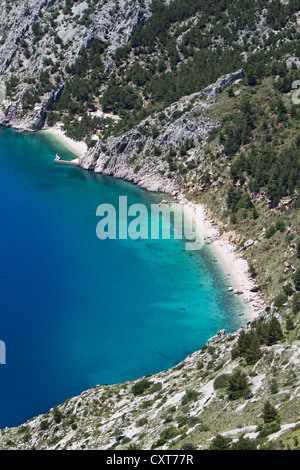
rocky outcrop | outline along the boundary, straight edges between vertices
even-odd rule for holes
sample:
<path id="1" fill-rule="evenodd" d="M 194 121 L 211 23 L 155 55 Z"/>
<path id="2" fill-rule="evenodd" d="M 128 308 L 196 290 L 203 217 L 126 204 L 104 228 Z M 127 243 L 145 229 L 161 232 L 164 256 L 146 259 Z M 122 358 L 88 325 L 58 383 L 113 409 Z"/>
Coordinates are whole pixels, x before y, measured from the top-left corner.
<path id="1" fill-rule="evenodd" d="M 23 129 L 34 131 L 42 129 L 45 123 L 47 111 L 56 99 L 57 94 L 61 91 L 53 91 L 47 94 L 43 99 L 40 105 L 36 106 L 32 114 L 27 116 L 25 120 L 23 121 L 21 125 Z"/>
<path id="2" fill-rule="evenodd" d="M 290 68 L 294 65 L 299 69 L 300 69 L 300 59 L 297 57 L 289 57 L 286 61 L 286 65 L 289 69 Z"/>
<path id="3" fill-rule="evenodd" d="M 239 71 L 222 77 L 215 83 L 209 86 L 205 90 L 183 98 L 164 110 L 164 118 L 162 122 L 157 113 L 143 121 L 134 129 L 118 137 L 109 137 L 104 144 L 101 140 L 97 142 L 96 146 L 78 160 L 79 167 L 126 180 L 137 184 L 144 189 L 159 192 L 171 193 L 181 185 L 180 174 L 170 171 L 169 163 L 165 159 L 171 148 L 176 154 L 176 164 L 186 168 L 190 158 L 195 161 L 195 156 L 198 152 L 196 165 L 200 170 L 204 157 L 199 155 L 207 137 L 219 124 L 203 116 L 203 112 L 212 100 L 222 89 L 244 76 L 244 70 Z M 184 146 L 188 147 L 186 160 L 181 158 L 180 151 Z"/>
<path id="4" fill-rule="evenodd" d="M 94 37 L 108 44 L 107 57 L 105 67 L 106 73 L 114 64 L 112 56 L 116 49 L 127 43 L 135 30 L 139 25 L 144 23 L 151 14 L 150 9 L 152 0 L 146 0 L 143 4 L 143 8 L 139 2 L 130 2 L 127 0 L 119 0 L 117 8 L 115 1 L 110 1 L 103 5 L 100 10 L 95 13 L 92 18 L 93 22 L 93 27 L 87 39 L 87 44 Z"/>
<path id="5" fill-rule="evenodd" d="M 0 62 L 1 66 L 0 70 L 0 74 L 3 74 L 10 64 L 17 51 L 20 41 L 33 23 L 39 18 L 40 11 L 44 8 L 46 9 L 54 4 L 55 0 L 27 0 L 18 5 L 14 6 L 13 10 L 9 16 L 14 20 L 10 28 L 9 33 L 2 49 L 0 52 Z"/>
<path id="6" fill-rule="evenodd" d="M 33 42 L 32 25 L 37 22 L 44 33 L 41 39 L 36 44 L 38 54 L 34 57 L 27 57 L 24 65 L 29 66 L 32 70 L 43 67 L 43 58 L 49 56 L 49 48 L 53 43 L 53 34 L 57 34 L 64 44 L 68 42 L 68 48 L 65 54 L 66 62 L 70 64 L 76 59 L 81 48 L 87 46 L 93 38 L 97 38 L 108 45 L 107 54 L 107 61 L 111 61 L 111 56 L 117 48 L 127 43 L 137 26 L 145 21 L 151 14 L 150 7 L 153 0 L 145 0 L 142 7 L 139 2 L 132 2 L 128 0 L 121 0 L 117 3 L 113 0 L 95 6 L 95 11 L 90 15 L 91 24 L 87 26 L 80 21 L 89 7 L 88 3 L 84 1 L 78 5 L 73 6 L 71 12 L 63 10 L 66 3 L 62 0 L 26 0 L 15 5 L 11 4 L 11 10 L 8 16 L 4 7 L 0 12 L 3 31 L 9 31 L 4 37 L 4 43 L 0 50 L 0 75 L 4 73 L 9 67 L 14 57 L 18 52 L 18 59 L 24 59 L 20 47 L 20 42 L 23 38 Z M 47 13 L 53 5 L 60 13 L 52 24 L 52 33 L 49 29 Z M 55 45 L 60 49 L 59 43 Z M 20 72 L 23 73 L 22 66 Z"/>
<path id="7" fill-rule="evenodd" d="M 236 72 L 231 74 L 228 74 L 218 79 L 216 83 L 207 87 L 203 90 L 203 93 L 207 95 L 206 100 L 208 101 L 212 99 L 226 87 L 229 86 L 236 81 L 242 79 L 244 76 L 244 71 L 245 70 L 241 69 Z"/>
<path id="8" fill-rule="evenodd" d="M 5 126 L 28 131 L 35 131 L 40 130 L 44 127 L 47 114 L 47 112 L 52 104 L 55 102 L 62 89 L 62 87 L 57 90 L 54 90 L 48 93 L 41 99 L 41 103 L 35 106 L 33 110 L 29 113 L 23 117 L 21 113 L 22 109 L 22 93 L 19 100 L 15 102 L 11 103 L 4 101 L 4 104 L 10 103 L 6 113 L 0 111 L 0 124 Z"/>
<path id="9" fill-rule="evenodd" d="M 101 173 L 105 175 L 109 175 L 132 182 L 147 190 L 158 192 L 163 192 L 170 193 L 174 190 L 175 184 L 171 179 L 161 176 L 161 172 L 164 172 L 167 164 L 157 157 L 152 156 L 140 159 L 138 155 L 138 143 L 146 143 L 142 136 L 136 130 L 128 133 L 120 139 L 116 138 L 108 139 L 104 146 L 102 142 L 98 141 L 95 148 L 90 151 L 83 157 L 79 158 L 78 164 L 81 168 L 91 170 L 97 173 Z M 137 142 L 136 138 L 141 139 Z"/>

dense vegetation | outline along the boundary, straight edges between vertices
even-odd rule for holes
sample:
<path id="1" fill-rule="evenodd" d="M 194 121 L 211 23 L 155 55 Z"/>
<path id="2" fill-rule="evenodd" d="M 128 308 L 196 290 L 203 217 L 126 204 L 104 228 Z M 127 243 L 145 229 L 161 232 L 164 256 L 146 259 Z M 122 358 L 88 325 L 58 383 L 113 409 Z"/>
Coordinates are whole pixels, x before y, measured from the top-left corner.
<path id="1" fill-rule="evenodd" d="M 280 73 L 282 87 L 291 88 L 290 77 L 286 79 L 287 69 L 281 70 L 281 59 L 287 54 L 299 56 L 299 35 L 293 25 L 294 14 L 299 8 L 299 0 L 290 0 L 287 5 L 282 5 L 279 0 L 274 0 L 268 4 L 268 11 L 265 10 L 266 2 L 258 0 L 248 0 L 247 3 L 235 0 L 229 2 L 196 0 L 174 0 L 167 5 L 161 0 L 155 0 L 152 5 L 152 15 L 148 21 L 136 28 L 128 44 L 117 49 L 114 56 L 116 66 L 105 73 L 102 64 L 107 46 L 95 39 L 87 50 L 83 50 L 80 57 L 75 65 L 66 70 L 69 79 L 51 117 L 51 121 L 64 117 L 68 124 L 79 114 L 89 110 L 93 102 L 100 102 L 104 109 L 122 116 L 122 122 L 111 128 L 112 132 L 122 132 L 132 127 L 148 115 L 176 101 L 181 97 L 198 91 L 217 80 L 220 76 L 243 67 L 246 71 L 246 81 L 251 87 L 264 77 Z M 270 31 L 268 35 L 259 34 L 258 26 L 264 16 L 270 29 L 285 28 L 286 32 Z M 48 84 L 47 77 L 42 77 L 44 86 Z M 233 149 L 228 141 L 227 149 L 230 153 Z M 96 130 L 96 126 L 91 125 L 90 134 Z M 244 59 L 245 53 L 249 57 L 246 63 Z"/>
<path id="2" fill-rule="evenodd" d="M 279 321 L 273 316 L 269 323 L 260 321 L 251 323 L 251 329 L 248 333 L 242 332 L 239 337 L 236 347 L 232 350 L 232 359 L 241 356 L 245 357 L 246 363 L 250 365 L 255 363 L 262 357 L 262 353 L 260 347 L 263 343 L 269 346 L 275 344 L 283 338 L 283 333 Z"/>
<path id="3" fill-rule="evenodd" d="M 231 164 L 230 175 L 233 185 L 228 192 L 228 207 L 234 215 L 241 208 L 250 210 L 253 206 L 249 197 L 249 193 L 245 194 L 243 188 L 245 184 L 252 193 L 258 193 L 261 189 L 265 189 L 266 195 L 275 207 L 283 197 L 294 195 L 295 190 L 299 190 L 300 158 L 300 139 L 296 132 L 300 116 L 300 108 L 291 102 L 285 105 L 283 101 L 284 94 L 278 90 L 278 82 L 273 84 L 273 98 L 267 97 L 264 101 L 244 100 L 238 110 L 230 115 L 225 116 L 220 136 L 220 141 L 224 146 L 225 155 L 232 156 L 239 153 L 239 157 Z M 288 78 L 300 76 L 297 71 L 284 75 Z M 239 152 L 241 148 L 245 151 Z"/>

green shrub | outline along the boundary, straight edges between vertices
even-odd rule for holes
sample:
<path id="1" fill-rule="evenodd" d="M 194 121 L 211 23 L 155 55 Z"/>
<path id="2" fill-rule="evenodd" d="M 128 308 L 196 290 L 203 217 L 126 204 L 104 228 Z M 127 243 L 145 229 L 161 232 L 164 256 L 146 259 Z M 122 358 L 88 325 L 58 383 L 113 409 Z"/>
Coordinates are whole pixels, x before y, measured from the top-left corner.
<path id="1" fill-rule="evenodd" d="M 221 374 L 221 375 L 217 377 L 214 381 L 214 389 L 218 389 L 227 388 L 228 384 L 228 380 L 229 374 Z"/>
<path id="2" fill-rule="evenodd" d="M 222 436 L 223 435 L 217 434 L 212 441 L 210 445 L 210 450 L 228 450 L 230 447 L 230 439 Z"/>
<path id="3" fill-rule="evenodd" d="M 146 423 L 147 425 L 148 419 L 145 417 L 140 418 L 136 423 L 136 426 L 139 427 L 141 427 L 145 425 Z"/>
<path id="4" fill-rule="evenodd" d="M 273 423 L 265 424 L 263 425 L 257 437 L 259 438 L 264 437 L 266 437 L 271 434 L 278 432 L 281 428 L 279 424 L 275 422 L 271 422 Z"/>
<path id="5" fill-rule="evenodd" d="M 276 232 L 276 228 L 273 226 L 271 226 L 265 233 L 265 237 L 268 239 L 272 237 Z"/>
<path id="6" fill-rule="evenodd" d="M 184 406 L 185 405 L 191 402 L 191 401 L 195 401 L 198 397 L 199 395 L 196 391 L 192 390 L 187 390 L 184 396 L 183 396 L 181 404 Z"/>
<path id="7" fill-rule="evenodd" d="M 247 377 L 240 369 L 236 369 L 233 373 L 229 375 L 228 380 L 227 393 L 228 391 L 228 398 L 231 400 L 235 400 L 246 396 L 249 392 L 249 387 L 247 379 Z"/>
<path id="8" fill-rule="evenodd" d="M 210 346 L 207 348 L 207 352 L 212 355 L 214 354 L 216 348 L 212 346 Z"/>
<path id="9" fill-rule="evenodd" d="M 151 385 L 154 383 L 146 379 L 143 379 L 141 380 L 132 386 L 131 390 L 132 392 L 135 396 L 143 394 L 145 390 L 146 390 L 151 387 Z"/>
<path id="10" fill-rule="evenodd" d="M 277 414 L 278 414 L 276 409 L 271 404 L 269 401 L 266 401 L 264 405 L 263 410 L 262 417 L 264 421 L 264 423 L 271 423 L 276 420 Z"/>
<path id="11" fill-rule="evenodd" d="M 276 223 L 276 229 L 283 233 L 285 230 L 285 225 L 284 221 L 280 220 L 279 219 Z"/>
<path id="12" fill-rule="evenodd" d="M 288 300 L 288 296 L 285 294 L 279 294 L 274 300 L 274 306 L 278 308 L 281 308 Z"/>
<path id="13" fill-rule="evenodd" d="M 167 428 L 160 433 L 160 437 L 157 442 L 156 441 L 155 447 L 160 447 L 164 445 L 167 441 L 175 437 L 179 434 L 179 430 L 173 426 L 171 426 Z"/>
<path id="14" fill-rule="evenodd" d="M 255 440 L 252 440 L 248 438 L 244 438 L 242 435 L 241 437 L 239 437 L 238 441 L 232 444 L 230 448 L 230 450 L 257 450 L 257 445 Z"/>
<path id="15" fill-rule="evenodd" d="M 209 426 L 203 423 L 197 426 L 197 430 L 200 432 L 205 432 L 209 431 L 210 427 L 209 429 Z"/>
<path id="16" fill-rule="evenodd" d="M 283 288 L 284 292 L 287 296 L 291 296 L 292 295 L 294 291 L 291 283 L 287 283 Z"/>
<path id="17" fill-rule="evenodd" d="M 62 420 L 63 416 L 62 414 L 56 405 L 53 408 L 53 414 L 54 420 L 58 425 Z"/>
<path id="18" fill-rule="evenodd" d="M 43 431 L 47 429 L 48 429 L 49 425 L 49 422 L 46 420 L 42 420 L 44 421 L 41 421 L 40 425 L 40 429 Z"/>
<path id="19" fill-rule="evenodd" d="M 188 442 L 184 444 L 183 444 L 180 449 L 181 450 L 196 450 L 196 446 L 193 444 Z"/>
<path id="20" fill-rule="evenodd" d="M 162 383 L 158 382 L 154 384 L 153 384 L 150 389 L 149 392 L 150 393 L 154 393 L 160 391 L 162 388 Z"/>

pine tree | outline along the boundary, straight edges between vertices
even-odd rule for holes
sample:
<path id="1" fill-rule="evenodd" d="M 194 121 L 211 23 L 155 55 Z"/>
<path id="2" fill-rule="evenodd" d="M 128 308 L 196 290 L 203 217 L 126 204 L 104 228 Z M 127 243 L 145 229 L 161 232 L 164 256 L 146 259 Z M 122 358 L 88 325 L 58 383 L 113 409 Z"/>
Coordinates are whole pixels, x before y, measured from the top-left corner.
<path id="1" fill-rule="evenodd" d="M 257 82 L 254 71 L 253 69 L 250 69 L 247 75 L 247 81 L 249 86 L 251 86 L 251 87 L 256 85 L 257 83 Z"/>
<path id="2" fill-rule="evenodd" d="M 265 344 L 267 343 L 268 335 L 268 325 L 264 322 L 260 321 L 257 325 L 255 330 L 256 332 L 256 334 L 259 339 L 261 344 Z"/>
<path id="3" fill-rule="evenodd" d="M 287 317 L 286 324 L 286 329 L 289 331 L 294 329 L 295 327 L 294 322 L 291 316 L 290 315 Z"/>
<path id="4" fill-rule="evenodd" d="M 243 396 L 245 396 L 249 389 L 248 386 L 247 376 L 239 369 L 235 371 L 229 376 L 228 381 L 228 389 L 227 387 L 228 394 L 228 398 L 232 400 L 235 400 L 242 397 Z"/>
<path id="5" fill-rule="evenodd" d="M 280 323 L 277 319 L 276 317 L 272 317 L 269 323 L 268 328 L 268 334 L 267 345 L 271 345 L 274 344 L 282 339 L 283 335 Z"/>
<path id="6" fill-rule="evenodd" d="M 246 332 L 242 330 L 239 336 L 237 345 L 238 347 L 239 353 L 240 355 L 244 354 L 248 346 L 249 340 L 249 334 L 245 333 Z"/>
<path id="7" fill-rule="evenodd" d="M 262 417 L 264 421 L 264 423 L 270 423 L 274 421 L 276 419 L 277 415 L 278 414 L 276 409 L 271 405 L 269 401 L 268 401 L 264 404 Z"/>
<path id="8" fill-rule="evenodd" d="M 277 174 L 279 173 L 275 174 L 274 170 L 273 172 L 269 178 L 269 181 L 267 187 L 267 194 L 268 196 L 271 200 L 274 206 L 277 206 L 282 196 L 281 189 L 278 183 L 278 179 L 279 175 Z"/>
<path id="9" fill-rule="evenodd" d="M 296 291 L 300 291 L 300 269 L 297 269 L 297 270 L 294 275 L 293 278 Z"/>
<path id="10" fill-rule="evenodd" d="M 245 354 L 246 361 L 248 365 L 250 365 L 254 364 L 262 357 L 262 353 L 260 349 L 260 343 L 258 338 L 254 335 L 252 335 L 251 338 L 250 342 L 246 351 Z"/>

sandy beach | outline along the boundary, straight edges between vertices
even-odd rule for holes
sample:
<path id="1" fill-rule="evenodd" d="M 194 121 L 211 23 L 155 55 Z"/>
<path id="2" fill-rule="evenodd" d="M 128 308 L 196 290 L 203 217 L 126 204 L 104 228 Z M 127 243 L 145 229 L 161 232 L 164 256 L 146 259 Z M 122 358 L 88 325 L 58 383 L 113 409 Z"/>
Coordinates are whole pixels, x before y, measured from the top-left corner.
<path id="1" fill-rule="evenodd" d="M 228 276 L 228 287 L 231 288 L 228 295 L 241 295 L 243 302 L 246 306 L 249 316 L 251 320 L 255 318 L 264 310 L 265 306 L 264 302 L 260 293 L 251 291 L 257 287 L 249 272 L 249 267 L 247 261 L 240 257 L 236 252 L 235 246 L 229 242 L 222 236 L 218 227 L 205 212 L 203 206 L 189 202 L 183 195 L 177 196 L 177 202 L 183 206 L 184 210 L 188 210 L 195 223 L 195 227 L 203 232 L 204 243 L 209 245 L 223 269 Z M 196 217 L 201 217 L 201 220 L 197 220 Z M 201 211 L 196 210 L 200 207 Z"/>
<path id="2" fill-rule="evenodd" d="M 88 148 L 86 144 L 83 142 L 78 142 L 66 136 L 64 132 L 61 127 L 57 125 L 57 126 L 49 128 L 43 129 L 42 131 L 47 133 L 53 136 L 59 140 L 64 144 L 73 152 L 80 157 L 84 155 Z"/>

